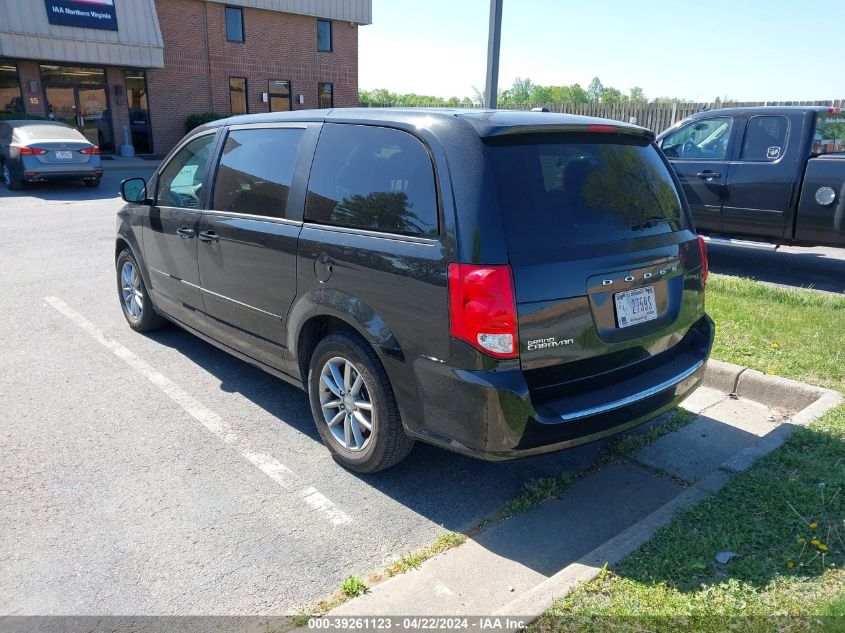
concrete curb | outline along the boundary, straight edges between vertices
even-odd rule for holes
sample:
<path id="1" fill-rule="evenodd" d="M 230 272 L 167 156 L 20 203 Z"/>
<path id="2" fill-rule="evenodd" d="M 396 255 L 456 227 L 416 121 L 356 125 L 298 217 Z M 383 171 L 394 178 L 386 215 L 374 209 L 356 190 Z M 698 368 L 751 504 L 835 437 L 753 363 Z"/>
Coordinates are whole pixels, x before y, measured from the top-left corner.
<path id="1" fill-rule="evenodd" d="M 700 502 L 723 487 L 734 474 L 747 470 L 757 459 L 779 448 L 797 426 L 805 426 L 843 402 L 843 396 L 835 391 L 764 373 L 712 359 L 707 365 L 703 385 L 742 397 L 748 398 L 769 406 L 797 412 L 779 427 L 748 448 L 735 455 L 680 495 L 556 574 L 502 607 L 494 614 L 503 617 L 510 616 L 532 621 L 541 616 L 554 602 L 576 588 L 580 582 L 588 582 L 596 578 L 604 565 L 616 563 L 649 540 L 658 529 L 668 524 L 677 513 Z"/>

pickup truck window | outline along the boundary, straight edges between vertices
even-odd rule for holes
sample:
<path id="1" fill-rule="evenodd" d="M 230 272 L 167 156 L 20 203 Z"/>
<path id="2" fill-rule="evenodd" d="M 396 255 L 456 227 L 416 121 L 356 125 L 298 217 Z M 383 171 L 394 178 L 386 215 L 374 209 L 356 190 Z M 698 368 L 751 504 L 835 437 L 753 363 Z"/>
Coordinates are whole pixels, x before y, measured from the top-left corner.
<path id="1" fill-rule="evenodd" d="M 740 160 L 747 161 L 764 162 L 777 160 L 785 153 L 788 129 L 788 119 L 783 116 L 775 116 L 765 115 L 752 117 L 747 124 L 741 152 Z"/>
<path id="2" fill-rule="evenodd" d="M 732 117 L 715 117 L 692 121 L 665 138 L 662 145 L 663 152 L 671 158 L 698 160 L 724 160 L 727 154 L 732 124 Z"/>
<path id="3" fill-rule="evenodd" d="M 813 155 L 819 155 L 833 153 L 840 153 L 845 152 L 845 114 L 835 114 L 821 113 L 817 116 L 812 151 Z"/>

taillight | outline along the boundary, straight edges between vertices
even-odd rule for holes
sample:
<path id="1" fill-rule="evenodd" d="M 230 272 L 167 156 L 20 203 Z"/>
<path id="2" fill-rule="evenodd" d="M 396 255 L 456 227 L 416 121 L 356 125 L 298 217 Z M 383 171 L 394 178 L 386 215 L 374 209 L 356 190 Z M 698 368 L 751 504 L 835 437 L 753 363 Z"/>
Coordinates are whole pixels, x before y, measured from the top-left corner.
<path id="1" fill-rule="evenodd" d="M 702 270 L 703 282 L 706 283 L 708 275 L 708 261 L 706 244 L 703 238 L 699 235 L 698 241 L 701 254 Z"/>
<path id="2" fill-rule="evenodd" d="M 43 155 L 48 153 L 48 150 L 39 148 L 25 147 L 19 147 L 19 153 L 22 155 Z"/>
<path id="3" fill-rule="evenodd" d="M 587 132 L 604 133 L 613 133 L 618 131 L 617 127 L 613 125 L 599 124 L 593 124 L 587 126 Z"/>
<path id="4" fill-rule="evenodd" d="M 92 146 L 94 147 L 85 148 L 78 151 L 83 154 L 88 155 L 95 154 L 99 154 L 100 152 L 100 148 L 96 146 Z"/>
<path id="5" fill-rule="evenodd" d="M 455 263 L 449 265 L 450 332 L 453 337 L 463 340 L 485 353 L 497 358 L 515 358 L 519 356 L 517 333 L 517 319 L 511 268 L 507 265 L 476 265 Z"/>

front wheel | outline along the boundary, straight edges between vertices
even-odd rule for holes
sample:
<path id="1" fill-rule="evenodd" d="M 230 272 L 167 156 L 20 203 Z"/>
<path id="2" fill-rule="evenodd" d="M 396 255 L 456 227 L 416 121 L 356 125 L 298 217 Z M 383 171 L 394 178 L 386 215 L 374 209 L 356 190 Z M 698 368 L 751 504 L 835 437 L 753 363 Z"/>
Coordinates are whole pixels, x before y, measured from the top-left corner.
<path id="1" fill-rule="evenodd" d="M 146 332 L 161 329 L 167 322 L 155 312 L 149 297 L 137 262 L 129 249 L 123 249 L 116 259 L 117 287 L 123 314 L 132 329 L 139 332 Z"/>
<path id="2" fill-rule="evenodd" d="M 312 356 L 308 377 L 308 388 L 312 414 L 322 439 L 336 461 L 345 467 L 356 472 L 371 473 L 393 466 L 407 456 L 413 446 L 413 440 L 405 434 L 393 392 L 385 371 L 374 352 L 364 340 L 352 333 L 338 332 L 328 336 L 318 344 Z"/>

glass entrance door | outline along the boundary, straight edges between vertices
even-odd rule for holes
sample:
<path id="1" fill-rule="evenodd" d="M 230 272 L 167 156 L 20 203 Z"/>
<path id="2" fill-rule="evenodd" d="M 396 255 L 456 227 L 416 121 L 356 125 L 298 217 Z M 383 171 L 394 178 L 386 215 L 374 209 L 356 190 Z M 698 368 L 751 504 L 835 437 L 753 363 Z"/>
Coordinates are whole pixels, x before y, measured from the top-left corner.
<path id="1" fill-rule="evenodd" d="M 69 86 L 46 86 L 46 95 L 48 111 L 53 120 L 62 122 L 76 129 L 81 133 L 92 143 L 99 146 L 105 151 L 109 151 L 113 149 L 111 126 L 106 97 L 106 91 L 104 87 Z"/>

